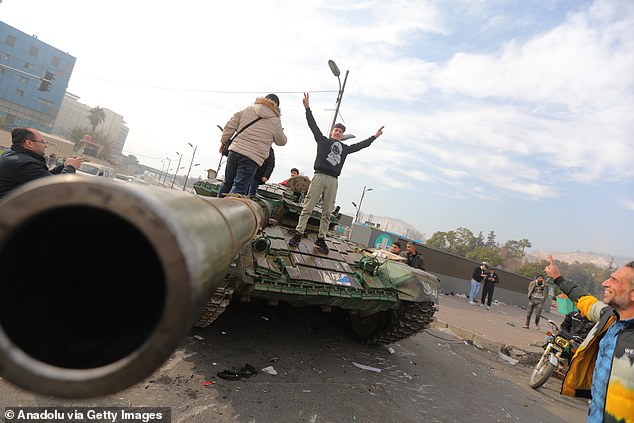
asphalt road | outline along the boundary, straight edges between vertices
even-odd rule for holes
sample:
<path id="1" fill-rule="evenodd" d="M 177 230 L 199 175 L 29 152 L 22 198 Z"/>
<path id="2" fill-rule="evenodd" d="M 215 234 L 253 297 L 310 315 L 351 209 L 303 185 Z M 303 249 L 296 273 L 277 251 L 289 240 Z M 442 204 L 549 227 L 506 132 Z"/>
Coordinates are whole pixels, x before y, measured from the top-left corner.
<path id="1" fill-rule="evenodd" d="M 294 309 L 285 306 L 269 307 L 262 304 L 233 304 L 214 324 L 204 329 L 193 329 L 168 362 L 150 378 L 120 393 L 97 399 L 69 401 L 40 396 L 22 391 L 0 379 L 0 405 L 5 406 L 162 406 L 172 408 L 172 422 L 432 422 L 584 422 L 588 406 L 581 400 L 563 398 L 558 393 L 560 381 L 554 379 L 538 390 L 531 389 L 526 383 L 530 369 L 522 366 L 512 366 L 490 352 L 480 350 L 446 333 L 431 329 L 392 346 L 394 353 L 385 347 L 358 345 L 317 309 Z M 220 378 L 216 374 L 225 370 L 238 370 L 248 364 L 259 370 L 271 365 L 278 375 L 261 372 L 234 382 Z M 378 372 L 359 368 L 354 363 L 382 370 Z"/>

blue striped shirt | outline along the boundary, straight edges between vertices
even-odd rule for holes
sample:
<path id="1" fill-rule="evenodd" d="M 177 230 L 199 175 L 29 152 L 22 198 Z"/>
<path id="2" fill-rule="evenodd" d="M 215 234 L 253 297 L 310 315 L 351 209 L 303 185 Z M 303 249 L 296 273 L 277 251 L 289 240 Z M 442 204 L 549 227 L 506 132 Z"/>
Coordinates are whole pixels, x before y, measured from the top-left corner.
<path id="1" fill-rule="evenodd" d="M 592 399 L 589 408 L 587 423 L 598 423 L 603 422 L 603 418 L 606 398 L 607 389 L 613 357 L 617 341 L 617 336 L 626 326 L 623 321 L 618 320 L 610 326 L 600 341 L 598 354 L 593 375 L 591 393 L 592 391 Z"/>

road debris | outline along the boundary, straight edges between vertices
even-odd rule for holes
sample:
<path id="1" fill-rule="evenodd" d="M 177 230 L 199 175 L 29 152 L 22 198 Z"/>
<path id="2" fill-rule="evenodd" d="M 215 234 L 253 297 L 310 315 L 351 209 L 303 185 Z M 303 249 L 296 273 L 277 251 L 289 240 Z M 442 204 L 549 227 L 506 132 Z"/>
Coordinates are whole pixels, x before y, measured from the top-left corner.
<path id="1" fill-rule="evenodd" d="M 261 371 L 267 373 L 271 375 L 277 375 L 278 373 L 274 368 L 273 366 L 268 366 L 266 367 L 261 369 Z"/>
<path id="2" fill-rule="evenodd" d="M 366 370 L 374 372 L 380 373 L 382 370 L 378 368 L 369 366 L 363 364 L 355 363 L 357 362 L 352 362 L 354 366 L 363 370 Z"/>

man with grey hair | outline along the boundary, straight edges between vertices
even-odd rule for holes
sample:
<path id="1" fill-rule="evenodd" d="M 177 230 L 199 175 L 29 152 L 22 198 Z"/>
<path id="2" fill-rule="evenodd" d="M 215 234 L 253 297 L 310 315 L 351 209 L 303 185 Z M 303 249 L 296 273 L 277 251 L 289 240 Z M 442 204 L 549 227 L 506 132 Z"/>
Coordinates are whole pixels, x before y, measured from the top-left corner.
<path id="1" fill-rule="evenodd" d="M 561 394 L 571 396 L 591 398 L 587 422 L 634 422 L 634 260 L 615 270 L 601 285 L 604 289 L 602 302 L 574 283 L 563 278 L 552 256 L 548 256 L 550 264 L 545 269 L 546 274 L 553 279 L 555 284 L 575 303 L 581 313 L 595 324 L 575 353 L 562 383 Z"/>

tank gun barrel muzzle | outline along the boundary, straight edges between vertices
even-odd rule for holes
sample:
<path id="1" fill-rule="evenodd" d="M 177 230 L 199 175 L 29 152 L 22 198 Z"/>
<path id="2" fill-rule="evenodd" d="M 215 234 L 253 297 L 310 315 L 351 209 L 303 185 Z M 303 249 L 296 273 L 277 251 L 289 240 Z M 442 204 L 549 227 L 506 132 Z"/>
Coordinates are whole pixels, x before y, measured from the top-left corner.
<path id="1" fill-rule="evenodd" d="M 168 359 L 192 325 L 206 302 L 223 280 L 228 268 L 240 250 L 256 236 L 268 217 L 261 205 L 246 199 L 220 199 L 198 196 L 181 191 L 71 175 L 61 175 L 29 182 L 0 201 L 0 376 L 21 387 L 38 393 L 62 397 L 92 397 L 113 393 L 134 385 L 150 375 Z"/>

